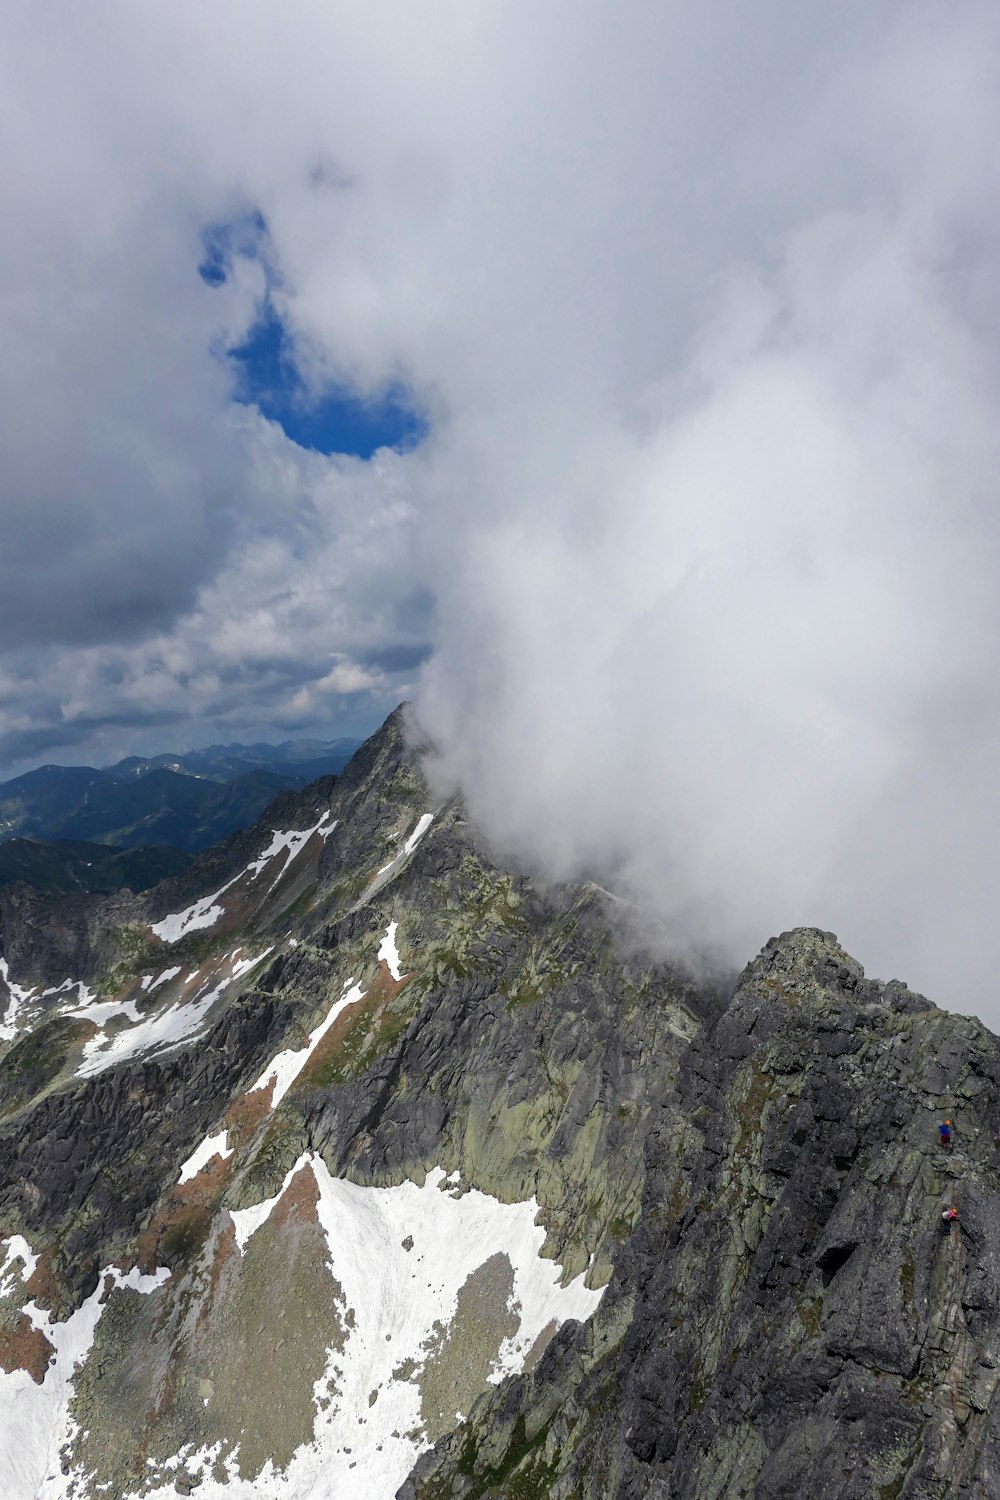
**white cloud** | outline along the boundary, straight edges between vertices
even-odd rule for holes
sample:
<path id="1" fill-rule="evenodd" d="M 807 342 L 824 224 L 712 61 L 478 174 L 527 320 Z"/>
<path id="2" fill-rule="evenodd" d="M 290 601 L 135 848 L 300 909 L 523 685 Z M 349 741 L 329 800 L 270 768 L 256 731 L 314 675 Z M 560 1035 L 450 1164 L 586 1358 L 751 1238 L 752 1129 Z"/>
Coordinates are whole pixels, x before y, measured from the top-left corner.
<path id="1" fill-rule="evenodd" d="M 990 1010 L 990 908 L 1000 810 L 995 790 L 997 629 L 995 249 L 998 241 L 996 8 L 850 3 L 832 8 L 557 4 L 538 7 L 387 4 L 376 11 L 315 4 L 81 9 L 50 23 L 32 6 L 15 7 L 3 108 L 22 149 L 9 154 L 0 435 L 11 454 L 4 504 L 8 658 L 0 724 L 15 746 L 57 718 L 92 749 L 142 723 L 303 724 L 335 701 L 387 708 L 409 673 L 379 666 L 391 646 L 437 646 L 418 692 L 422 716 L 495 837 L 559 874 L 607 866 L 676 935 L 744 957 L 774 930 L 804 919 L 836 927 L 864 961 L 968 1008 Z M 208 289 L 194 273 L 203 228 L 252 209 L 264 214 L 279 303 L 310 378 L 408 383 L 430 411 L 433 433 L 421 450 L 364 465 L 301 454 L 263 421 L 227 419 L 228 379 L 210 350 L 246 328 L 262 293 L 261 268 L 245 257 L 225 287 Z"/>

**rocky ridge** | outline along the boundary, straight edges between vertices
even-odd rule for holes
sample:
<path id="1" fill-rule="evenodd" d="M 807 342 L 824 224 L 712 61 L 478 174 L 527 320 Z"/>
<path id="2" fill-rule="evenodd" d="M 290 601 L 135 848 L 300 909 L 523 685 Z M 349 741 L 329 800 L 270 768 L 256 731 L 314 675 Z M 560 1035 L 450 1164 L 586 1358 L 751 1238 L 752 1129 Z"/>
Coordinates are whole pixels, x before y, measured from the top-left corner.
<path id="1" fill-rule="evenodd" d="M 291 794 L 180 877 L 140 896 L 57 900 L 0 892 L 5 1041 L 0 1059 L 0 1228 L 9 1262 L 0 1279 L 0 1358 L 16 1415 L 64 1380 L 40 1468 L 8 1471 L 10 1495 L 245 1494 L 291 1494 L 528 1497 L 977 1496 L 998 1494 L 1000 1047 L 979 1023 L 942 1012 L 898 983 L 870 981 L 830 934 L 803 928 L 772 940 L 733 985 L 700 980 L 645 953 L 597 886 L 545 889 L 496 863 L 458 801 L 435 805 L 399 710 L 338 777 Z M 376 1366 L 369 1282 L 394 1278 L 403 1310 L 424 1267 L 436 1301 L 407 1356 Z M 91 1341 L 74 1367 L 59 1340 L 92 1317 Z M 368 1370 L 382 1372 L 359 1395 L 346 1440 L 348 1393 Z M 951 1153 L 936 1145 L 942 1114 L 956 1122 Z M 946 1236 L 940 1210 L 954 1201 L 960 1226 Z M 391 1406 L 411 1427 L 377 1426 Z M 400 1310 L 387 1338 L 408 1337 Z"/>

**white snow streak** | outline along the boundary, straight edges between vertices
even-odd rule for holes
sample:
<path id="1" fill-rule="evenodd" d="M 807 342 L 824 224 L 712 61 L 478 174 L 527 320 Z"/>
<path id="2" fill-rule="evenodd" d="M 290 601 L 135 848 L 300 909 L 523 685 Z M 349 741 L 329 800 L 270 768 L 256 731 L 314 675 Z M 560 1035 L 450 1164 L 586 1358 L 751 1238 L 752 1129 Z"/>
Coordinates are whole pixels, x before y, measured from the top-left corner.
<path id="1" fill-rule="evenodd" d="M 402 851 L 403 857 L 410 854 L 433 821 L 433 814 L 427 813 L 421 816 L 414 831 L 407 840 Z"/>
<path id="2" fill-rule="evenodd" d="M 251 1087 L 249 1093 L 265 1088 L 273 1078 L 274 1084 L 271 1105 L 272 1109 L 277 1107 L 301 1072 L 315 1048 L 345 1008 L 363 997 L 364 992 L 356 985 L 350 979 L 345 982 L 345 992 L 339 1000 L 334 1003 L 324 1020 L 310 1034 L 304 1047 L 297 1050 L 286 1049 L 277 1055 Z"/>
<path id="3" fill-rule="evenodd" d="M 257 878 L 266 865 L 279 853 L 284 849 L 288 849 L 288 856 L 282 867 L 287 867 L 314 834 L 319 833 L 325 839 L 336 828 L 336 820 L 331 821 L 328 826 L 324 826 L 330 817 L 329 810 L 314 826 L 306 830 L 285 832 L 274 830 L 271 844 L 264 850 L 259 858 L 246 867 L 253 879 Z"/>
<path id="4" fill-rule="evenodd" d="M 0 1268 L 0 1295 L 4 1294 L 10 1289 L 9 1285 L 17 1274 L 25 1282 L 29 1281 L 37 1266 L 37 1259 L 25 1238 L 16 1233 L 6 1241 L 8 1248 L 3 1264 Z M 19 1272 L 15 1272 L 14 1265 L 19 1258 L 23 1263 L 23 1269 Z"/>
<path id="5" fill-rule="evenodd" d="M 85 1043 L 83 1060 L 78 1070 L 78 1077 L 94 1076 L 129 1057 L 145 1052 L 161 1052 L 177 1045 L 195 1033 L 212 1007 L 228 987 L 245 973 L 263 961 L 273 951 L 270 947 L 258 956 L 234 962 L 231 973 L 209 992 L 188 1002 L 178 1002 L 140 1021 L 136 1026 L 120 1031 L 110 1039 L 102 1033 Z"/>
<path id="6" fill-rule="evenodd" d="M 200 899 L 181 912 L 169 915 L 157 923 L 151 924 L 151 931 L 166 944 L 173 944 L 192 931 L 213 926 L 224 913 L 224 908 L 217 904 L 219 897 L 236 882 L 239 875 L 216 892 Z"/>
<path id="7" fill-rule="evenodd" d="M 149 988 L 149 993 L 152 993 L 163 984 L 168 982 L 179 975 L 182 971 L 180 966 L 174 966 L 163 971 L 151 984 Z"/>
<path id="8" fill-rule="evenodd" d="M 12 1040 L 32 1022 L 36 1019 L 44 1001 L 66 995 L 76 989 L 79 1006 L 90 1004 L 95 998 L 85 982 L 66 978 L 60 985 L 38 992 L 36 986 L 25 988 L 11 980 L 6 959 L 0 957 L 0 977 L 6 985 L 9 995 L 9 1002 L 4 1022 L 0 1027 L 0 1040 Z"/>
<path id="9" fill-rule="evenodd" d="M 216 1135 L 206 1138 L 183 1164 L 178 1179 L 178 1184 L 182 1184 L 198 1175 L 201 1171 L 214 1157 L 218 1156 L 225 1160 L 232 1156 L 233 1150 L 228 1145 L 228 1131 L 224 1129 Z"/>
<path id="10" fill-rule="evenodd" d="M 410 854 L 424 835 L 433 821 L 434 813 L 426 813 L 421 815 L 414 830 L 407 839 L 403 847 L 391 861 L 379 869 L 375 877 L 376 881 L 396 870 Z"/>
<path id="11" fill-rule="evenodd" d="M 399 981 L 401 978 L 399 953 L 396 944 L 396 932 L 399 924 L 394 920 L 388 927 L 377 954 L 378 959 L 386 961 L 391 975 L 394 980 Z"/>
<path id="12" fill-rule="evenodd" d="M 76 1018 L 92 1021 L 101 1028 L 107 1021 L 120 1015 L 124 1016 L 134 1022 L 138 1022 L 141 1018 L 135 1001 L 120 1001 L 97 1002 L 70 1010 L 68 1014 Z"/>
<path id="13" fill-rule="evenodd" d="M 250 863 L 222 887 L 210 895 L 201 898 L 180 912 L 171 914 L 151 926 L 151 931 L 166 944 L 173 944 L 192 931 L 213 926 L 224 914 L 225 908 L 218 903 L 223 895 L 247 875 L 253 882 L 278 854 L 288 851 L 274 879 L 286 869 L 309 840 L 318 832 L 324 839 L 336 828 L 336 820 L 328 822 L 331 816 L 328 810 L 316 824 L 306 830 L 290 831 L 272 830 L 271 842 L 258 858 Z"/>
<path id="14" fill-rule="evenodd" d="M 267 1220 L 297 1169 L 297 1164 L 286 1176 L 279 1192 L 272 1197 L 243 1210 L 229 1210 L 235 1227 L 235 1240 L 241 1255 L 249 1239 Z"/>

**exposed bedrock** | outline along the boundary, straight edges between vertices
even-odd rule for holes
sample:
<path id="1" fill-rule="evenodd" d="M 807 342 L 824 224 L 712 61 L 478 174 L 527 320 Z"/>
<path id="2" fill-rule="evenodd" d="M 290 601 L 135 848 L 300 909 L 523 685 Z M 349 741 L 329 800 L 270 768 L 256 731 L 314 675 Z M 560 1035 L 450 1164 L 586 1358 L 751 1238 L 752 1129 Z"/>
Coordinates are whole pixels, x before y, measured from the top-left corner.
<path id="1" fill-rule="evenodd" d="M 772 940 L 740 977 L 732 1001 L 716 1024 L 703 1026 L 682 1056 L 676 1088 L 654 1110 L 645 1139 L 645 1186 L 637 1225 L 615 1258 L 614 1275 L 602 1305 L 587 1327 L 562 1330 L 536 1371 L 508 1389 L 484 1395 L 468 1423 L 421 1460 L 403 1496 L 539 1495 L 605 1497 L 883 1497 L 999 1494 L 995 1389 L 1000 1373 L 1000 1175 L 997 1041 L 979 1023 L 941 1012 L 900 985 L 871 983 L 830 934 L 802 928 Z M 937 1148 L 937 1122 L 947 1115 L 956 1126 L 951 1153 Z M 960 1228 L 945 1234 L 940 1211 L 957 1204 Z"/>
<path id="2" fill-rule="evenodd" d="M 977 1497 L 1000 1495 L 1000 1149 L 1000 1043 L 977 1022 L 942 1012 L 901 984 L 869 980 L 831 934 L 804 928 L 775 937 L 734 982 L 690 974 L 645 952 L 614 902 L 593 884 L 549 889 L 499 864 L 457 801 L 435 802 L 397 712 L 338 778 L 281 798 L 266 818 L 143 897 L 40 899 L 0 892 L 0 939 L 13 983 L 0 1062 L 0 1234 L 23 1234 L 46 1267 L 36 1295 L 63 1320 L 94 1292 L 102 1266 L 171 1276 L 156 1292 L 114 1291 L 73 1394 L 82 1495 L 124 1496 L 142 1473 L 154 1492 L 183 1444 L 220 1443 L 252 1474 L 289 1464 L 313 1431 L 315 1374 L 336 1349 L 319 1210 L 300 1183 L 243 1263 L 233 1257 L 234 1216 L 278 1195 L 306 1157 L 320 1179 L 383 1190 L 444 1180 L 457 1200 L 475 1189 L 506 1206 L 536 1198 L 546 1257 L 603 1299 L 588 1320 L 545 1329 L 523 1372 L 490 1386 L 487 1375 L 514 1320 L 511 1262 L 498 1244 L 463 1277 L 455 1327 L 440 1326 L 426 1349 L 417 1443 L 433 1442 L 399 1492 L 407 1499 L 727 1500 L 731 1497 Z M 290 1234 L 282 1307 L 305 1353 L 275 1338 L 269 1363 L 254 1300 L 265 1249 Z M 260 1398 L 226 1385 L 213 1360 L 233 1329 L 244 1369 L 262 1368 Z M 207 995 L 204 1021 L 168 1036 L 154 1027 Z M 183 1186 L 180 1166 L 210 1137 L 228 1145 Z M 25 1343 L 26 1288 L 3 1311 L 9 1344 Z M 59 986 L 71 977 L 94 989 L 86 1016 Z M 365 1390 L 363 1421 L 374 1423 L 387 1394 Z M 954 1122 L 952 1150 L 938 1146 L 941 1119 Z M 160 1041 L 128 1050 L 141 1026 Z M 266 854 L 291 829 L 294 851 Z M 953 1204 L 960 1218 L 946 1234 L 941 1211 Z M 312 1286 L 315 1317 L 295 1311 Z"/>

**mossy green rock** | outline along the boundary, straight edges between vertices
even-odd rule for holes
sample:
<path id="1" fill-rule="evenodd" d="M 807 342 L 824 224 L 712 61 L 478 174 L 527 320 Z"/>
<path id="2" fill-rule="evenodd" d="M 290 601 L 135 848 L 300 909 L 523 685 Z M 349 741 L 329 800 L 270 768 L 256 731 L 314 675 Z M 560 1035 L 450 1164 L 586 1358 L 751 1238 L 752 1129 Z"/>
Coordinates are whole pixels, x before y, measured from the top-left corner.
<path id="1" fill-rule="evenodd" d="M 535 1371 L 482 1399 L 466 1424 L 422 1460 L 400 1495 L 406 1500 L 522 1494 L 517 1436 L 545 1430 L 545 1495 L 576 1500 L 759 1497 L 988 1497 L 1000 1493 L 1000 1435 L 996 1391 L 1000 1370 L 1000 1046 L 977 1022 L 941 1012 L 902 985 L 871 982 L 829 933 L 802 928 L 773 940 L 743 973 L 724 1012 L 702 1027 L 682 1057 L 675 1085 L 661 1093 L 647 1123 L 641 1214 L 618 1254 L 606 1297 L 588 1326 L 563 1329 Z M 937 1148 L 937 1122 L 946 1115 L 955 1123 L 955 1145 L 948 1156 Z M 961 1227 L 945 1235 L 940 1212 L 948 1201 L 959 1205 Z M 497 1454 L 496 1434 L 511 1434 L 507 1451 Z"/>
<path id="2" fill-rule="evenodd" d="M 181 1162 L 235 1108 L 279 1048 L 300 1048 L 351 978 L 365 994 L 271 1114 L 234 1127 L 238 1146 L 210 1204 L 167 1225 L 158 1244 L 181 1285 L 223 1229 L 226 1214 L 274 1194 L 303 1150 L 320 1152 L 331 1172 L 372 1186 L 421 1181 L 434 1166 L 508 1203 L 536 1197 L 548 1256 L 605 1293 L 590 1322 L 564 1324 L 529 1371 L 490 1387 L 470 1289 L 468 1359 L 443 1345 L 429 1402 L 436 1441 L 399 1493 L 407 1500 L 552 1497 L 556 1500 L 727 1500 L 731 1497 L 994 1497 L 1000 1493 L 1000 1043 L 976 1022 L 941 1012 L 900 984 L 871 981 L 828 932 L 804 928 L 775 937 L 739 977 L 695 977 L 646 951 L 598 886 L 545 887 L 499 865 L 457 800 L 436 804 L 398 711 L 338 778 L 286 797 L 266 821 L 205 855 L 188 873 L 140 897 L 72 898 L 68 905 L 0 894 L 0 938 L 18 982 L 58 983 L 68 971 L 114 993 L 149 962 L 149 924 L 221 886 L 261 852 L 273 827 L 307 828 L 327 809 L 337 825 L 307 869 L 275 883 L 226 942 L 272 953 L 197 1039 L 84 1080 L 69 1068 L 74 1037 L 51 1022 L 0 1057 L 0 1232 L 22 1232 L 50 1261 L 68 1308 L 92 1291 L 99 1265 L 133 1263 L 169 1205 Z M 101 1415 L 138 1359 L 125 1315 L 102 1326 L 103 1372 L 91 1363 L 80 1377 L 77 1418 L 111 1500 L 132 1482 L 124 1453 L 140 1426 L 122 1411 L 105 1433 Z M 170 1442 L 226 1438 L 210 1366 L 193 1347 L 177 1357 L 188 1382 L 162 1422 Z M 444 1430 L 456 1361 L 486 1386 L 460 1426 Z M 378 950 L 392 921 L 404 978 L 392 981 Z M 215 935 L 197 932 L 173 961 L 210 959 Z M 956 1125 L 952 1153 L 938 1149 L 936 1123 L 946 1113 Z M 435 819 L 413 851 L 401 856 L 420 815 Z M 288 1457 L 274 1433 L 252 1458 Z M 944 1235 L 940 1211 L 957 1203 L 960 1228 Z"/>

